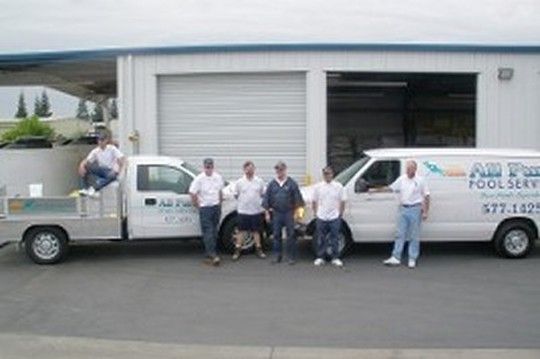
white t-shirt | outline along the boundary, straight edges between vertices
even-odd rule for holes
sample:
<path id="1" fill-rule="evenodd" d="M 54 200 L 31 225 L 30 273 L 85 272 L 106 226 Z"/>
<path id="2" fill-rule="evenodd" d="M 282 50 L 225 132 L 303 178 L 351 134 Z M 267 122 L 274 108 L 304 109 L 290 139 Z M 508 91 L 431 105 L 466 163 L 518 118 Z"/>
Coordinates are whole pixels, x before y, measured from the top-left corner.
<path id="1" fill-rule="evenodd" d="M 203 172 L 198 175 L 194 179 L 190 186 L 189 191 L 192 194 L 196 194 L 199 199 L 199 205 L 202 207 L 206 207 L 218 205 L 220 202 L 220 192 L 224 186 L 224 182 L 221 176 L 217 173 L 213 172 L 211 176 L 208 176 Z"/>
<path id="2" fill-rule="evenodd" d="M 405 174 L 403 174 L 390 185 L 391 190 L 399 194 L 399 200 L 402 205 L 412 205 L 421 204 L 424 200 L 425 196 L 428 196 L 430 193 L 426 183 L 423 178 L 417 175 L 411 179 Z"/>
<path id="3" fill-rule="evenodd" d="M 92 163 L 96 162 L 101 167 L 105 167 L 113 170 L 117 172 L 119 171 L 118 160 L 124 157 L 123 153 L 116 147 L 113 145 L 109 144 L 103 149 L 98 146 L 91 151 L 86 158 L 86 162 Z"/>
<path id="4" fill-rule="evenodd" d="M 235 183 L 234 189 L 234 193 L 237 198 L 237 210 L 239 214 L 254 215 L 262 213 L 264 210 L 262 206 L 262 198 L 264 193 L 265 185 L 264 181 L 255 175 L 250 181 L 245 175 Z"/>
<path id="5" fill-rule="evenodd" d="M 336 181 L 332 181 L 329 183 L 323 181 L 314 186 L 313 197 L 313 201 L 317 203 L 317 218 L 326 221 L 337 219 L 340 214 L 340 207 L 342 202 L 347 200 L 347 194 L 342 184 Z"/>

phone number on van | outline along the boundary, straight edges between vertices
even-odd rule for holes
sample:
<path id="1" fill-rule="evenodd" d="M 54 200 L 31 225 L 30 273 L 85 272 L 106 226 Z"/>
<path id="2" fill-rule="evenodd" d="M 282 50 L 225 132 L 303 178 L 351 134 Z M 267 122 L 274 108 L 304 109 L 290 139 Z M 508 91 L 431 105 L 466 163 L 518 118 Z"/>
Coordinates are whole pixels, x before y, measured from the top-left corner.
<path id="1" fill-rule="evenodd" d="M 485 214 L 540 214 L 540 202 L 535 203 L 531 202 L 525 203 L 513 203 L 497 202 L 492 203 L 486 203 L 482 204 L 482 213 Z"/>

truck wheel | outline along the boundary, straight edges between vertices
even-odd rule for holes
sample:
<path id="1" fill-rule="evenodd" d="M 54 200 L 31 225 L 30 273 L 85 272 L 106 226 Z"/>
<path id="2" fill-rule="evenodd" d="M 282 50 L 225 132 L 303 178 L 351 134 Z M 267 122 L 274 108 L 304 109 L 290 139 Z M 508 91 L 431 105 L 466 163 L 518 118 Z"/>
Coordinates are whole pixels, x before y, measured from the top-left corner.
<path id="1" fill-rule="evenodd" d="M 60 262 L 66 256 L 68 248 L 67 237 L 63 231 L 55 227 L 37 227 L 29 230 L 24 237 L 25 248 L 27 253 L 31 260 L 38 264 L 54 264 Z"/>
<path id="2" fill-rule="evenodd" d="M 496 252 L 501 256 L 509 258 L 523 258 L 532 250 L 534 238 L 534 231 L 526 223 L 519 221 L 513 221 L 504 224 L 498 229 L 494 237 L 494 241 L 493 242 Z"/>
<path id="3" fill-rule="evenodd" d="M 227 253 L 233 253 L 235 248 L 236 238 L 238 233 L 237 222 L 237 216 L 235 216 L 226 221 L 221 232 L 220 246 L 223 251 Z M 248 234 L 244 239 L 242 249 L 242 251 L 249 251 L 254 250 L 255 246 L 254 238 L 252 234 Z M 261 241 L 264 242 L 264 234 L 260 234 L 263 236 Z"/>
<path id="4" fill-rule="evenodd" d="M 339 253 L 337 257 L 342 258 L 346 256 L 352 247 L 353 244 L 352 239 L 347 227 L 343 224 L 341 227 L 340 233 L 338 239 L 338 251 Z M 317 244 L 319 239 L 318 238 L 316 228 L 312 237 L 312 249 L 315 256 L 317 252 Z M 327 250 L 326 256 L 330 259 L 331 254 L 330 250 Z"/>

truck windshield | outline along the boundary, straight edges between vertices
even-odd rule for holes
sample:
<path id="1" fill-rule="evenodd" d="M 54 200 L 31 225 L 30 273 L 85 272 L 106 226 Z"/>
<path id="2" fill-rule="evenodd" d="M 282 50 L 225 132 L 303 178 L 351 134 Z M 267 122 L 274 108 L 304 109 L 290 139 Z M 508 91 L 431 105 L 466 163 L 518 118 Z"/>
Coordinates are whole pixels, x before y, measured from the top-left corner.
<path id="1" fill-rule="evenodd" d="M 341 172 L 337 175 L 336 174 L 335 180 L 339 182 L 343 185 L 345 186 L 358 171 L 368 162 L 370 158 L 366 155 L 364 155 L 364 156 L 347 168 Z"/>
<path id="2" fill-rule="evenodd" d="M 201 171 L 200 169 L 193 165 L 187 162 L 183 162 L 182 165 L 182 166 L 195 176 L 197 176 Z"/>

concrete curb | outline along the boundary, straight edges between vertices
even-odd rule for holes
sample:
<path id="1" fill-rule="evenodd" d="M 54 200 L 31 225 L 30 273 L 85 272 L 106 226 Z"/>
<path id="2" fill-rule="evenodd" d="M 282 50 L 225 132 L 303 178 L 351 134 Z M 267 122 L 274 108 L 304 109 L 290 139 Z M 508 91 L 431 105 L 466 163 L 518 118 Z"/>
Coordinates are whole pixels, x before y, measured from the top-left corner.
<path id="1" fill-rule="evenodd" d="M 0 357 L 4 359 L 34 358 L 47 359 L 79 358 L 124 359 L 151 358 L 160 359 L 179 358 L 200 359 L 229 358 L 242 359 L 240 358 L 283 359 L 295 358 L 306 359 L 333 358 L 346 359 L 350 358 L 361 359 L 410 359 L 415 358 L 438 359 L 458 359 L 463 358 L 496 359 L 501 358 L 524 359 L 533 359 L 540 358 L 540 349 L 357 349 L 282 347 L 218 346 L 171 344 L 153 343 L 140 341 L 96 339 L 90 338 L 42 336 L 19 334 L 0 334 Z"/>

